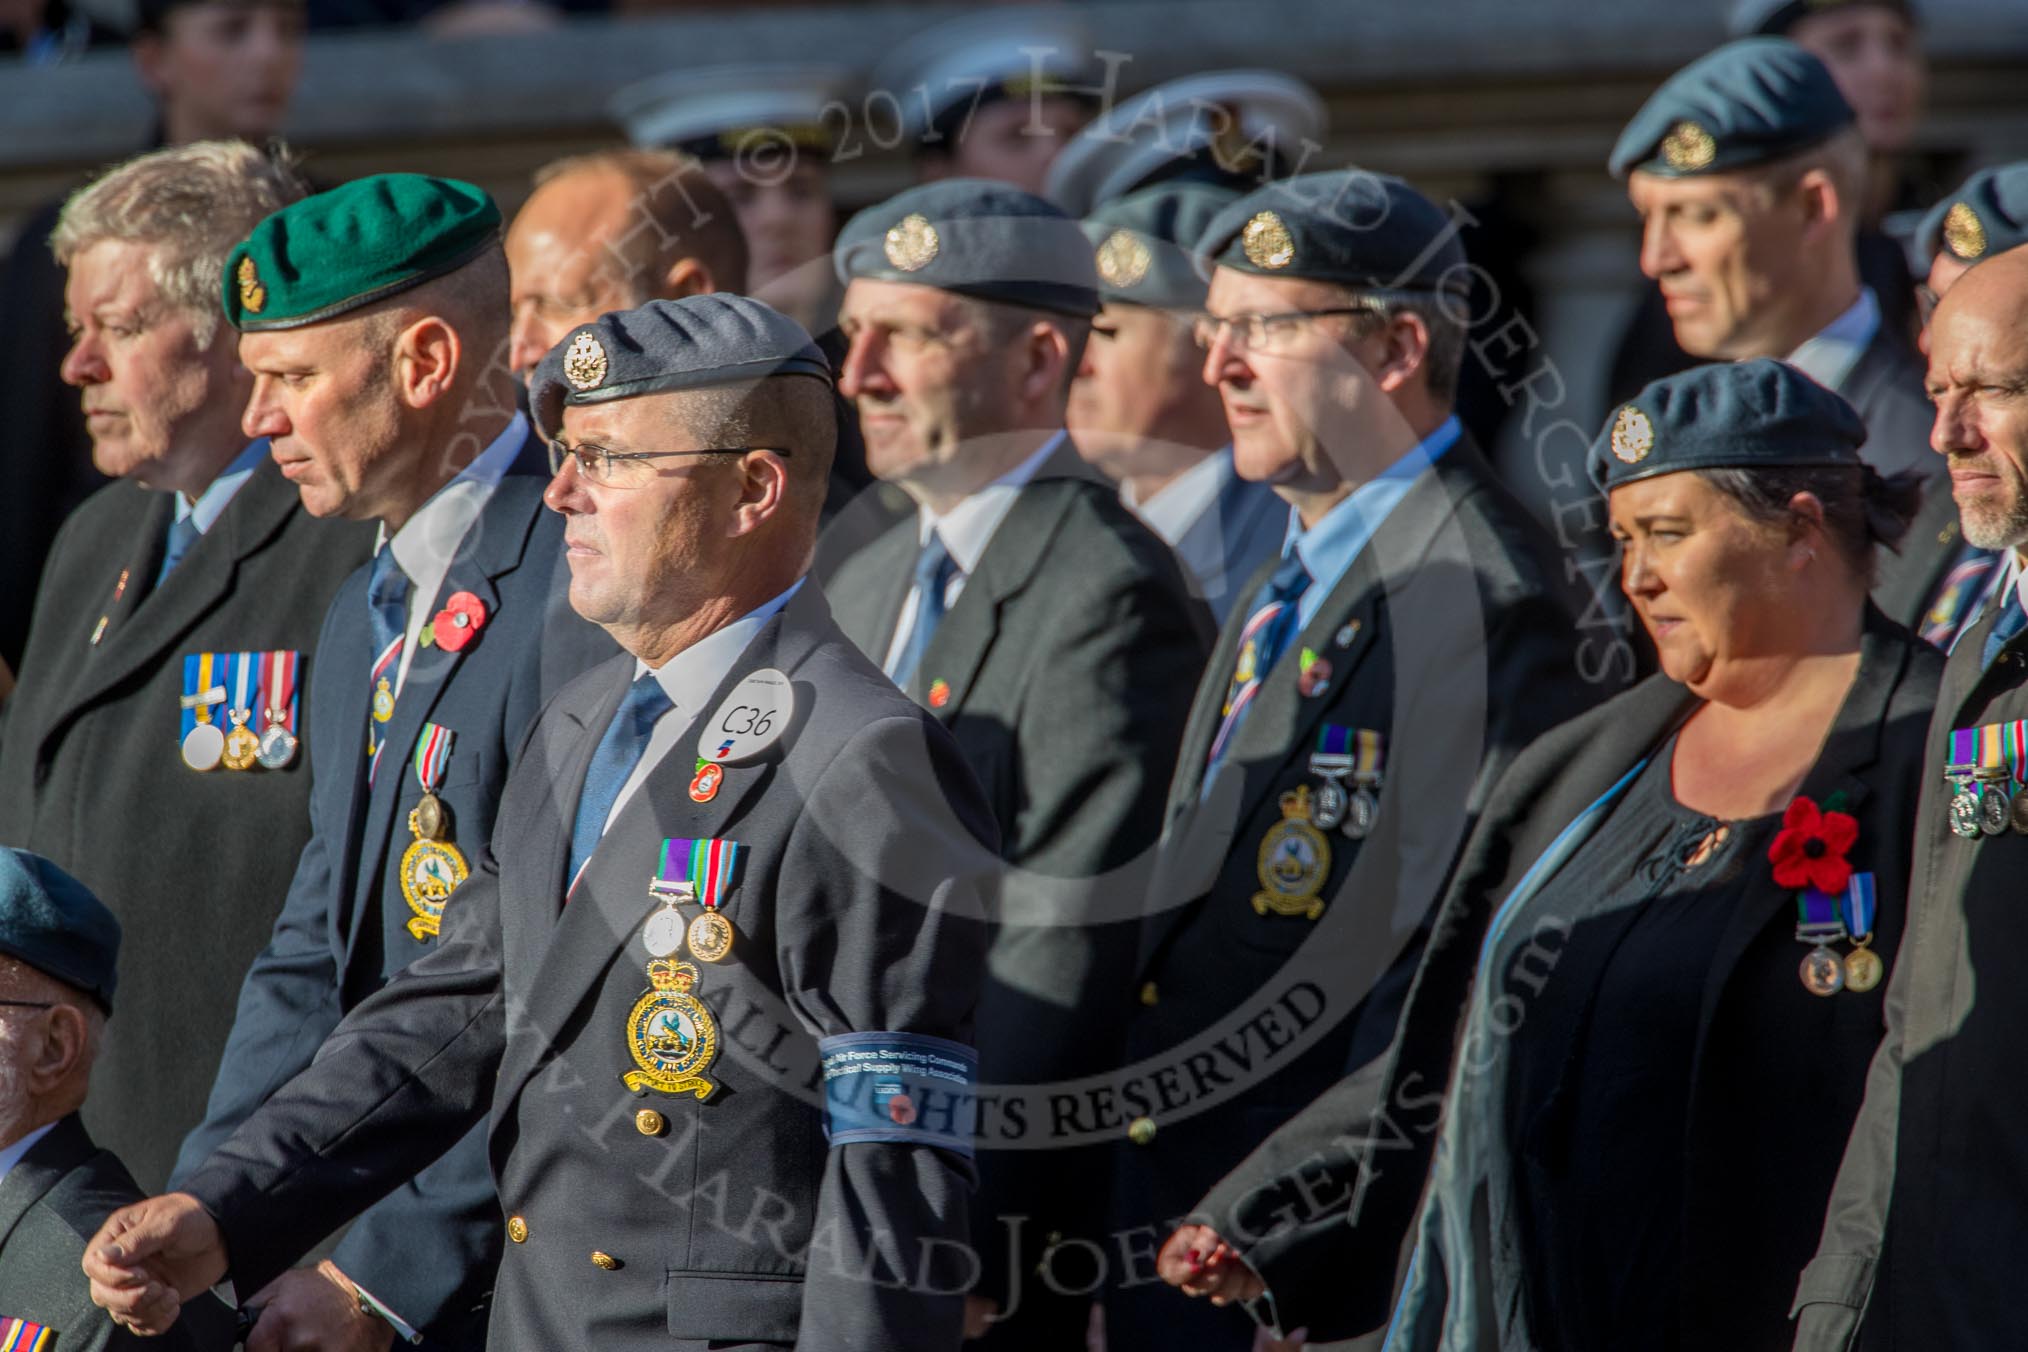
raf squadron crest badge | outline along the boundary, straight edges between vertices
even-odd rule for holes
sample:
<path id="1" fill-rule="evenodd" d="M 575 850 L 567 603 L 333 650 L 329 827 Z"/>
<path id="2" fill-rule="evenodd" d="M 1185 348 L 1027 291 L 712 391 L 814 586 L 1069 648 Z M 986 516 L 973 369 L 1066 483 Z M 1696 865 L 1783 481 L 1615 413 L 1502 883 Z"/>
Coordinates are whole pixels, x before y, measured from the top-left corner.
<path id="1" fill-rule="evenodd" d="M 1331 848 L 1328 838 L 1311 823 L 1311 788 L 1302 784 L 1278 799 L 1283 818 L 1270 827 L 1262 839 L 1257 856 L 1257 875 L 1262 888 L 1251 900 L 1259 915 L 1302 916 L 1314 922 L 1325 910 L 1320 896 L 1331 865 Z"/>
<path id="2" fill-rule="evenodd" d="M 702 1076 L 716 1058 L 718 1033 L 710 1010 L 690 992 L 698 976 L 697 968 L 686 962 L 657 959 L 647 965 L 651 989 L 640 997 L 627 1018 L 628 1050 L 639 1069 L 622 1076 L 627 1088 L 637 1093 L 649 1090 L 675 1095 L 690 1093 L 705 1100 L 717 1089 L 714 1082 Z"/>

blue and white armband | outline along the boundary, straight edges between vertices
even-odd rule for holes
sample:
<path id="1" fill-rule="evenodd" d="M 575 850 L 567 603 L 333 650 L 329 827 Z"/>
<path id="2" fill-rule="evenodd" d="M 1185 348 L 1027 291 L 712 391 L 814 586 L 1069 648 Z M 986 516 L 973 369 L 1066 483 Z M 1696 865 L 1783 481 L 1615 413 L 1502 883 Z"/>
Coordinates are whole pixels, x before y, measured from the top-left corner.
<path id="1" fill-rule="evenodd" d="M 818 1045 L 825 1097 L 824 1128 L 830 1146 L 867 1142 L 933 1145 L 971 1160 L 977 1115 L 977 1053 L 971 1046 L 928 1035 L 892 1032 L 857 1032 L 820 1039 Z"/>

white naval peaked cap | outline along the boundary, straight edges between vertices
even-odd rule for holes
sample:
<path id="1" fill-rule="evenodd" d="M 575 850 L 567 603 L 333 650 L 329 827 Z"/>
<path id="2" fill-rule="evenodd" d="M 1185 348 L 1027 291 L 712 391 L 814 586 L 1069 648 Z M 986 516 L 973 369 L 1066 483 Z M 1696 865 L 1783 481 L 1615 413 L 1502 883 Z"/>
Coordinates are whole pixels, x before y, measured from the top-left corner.
<path id="1" fill-rule="evenodd" d="M 673 70 L 623 87 L 610 98 L 608 110 L 636 147 L 700 149 L 696 144 L 759 129 L 823 128 L 827 134 L 837 126 L 836 101 L 852 87 L 852 73 L 843 67 L 813 63 L 769 63 Z M 825 107 L 834 106 L 830 127 L 826 127 Z M 736 149 L 728 144 L 723 153 L 730 154 Z"/>
<path id="2" fill-rule="evenodd" d="M 899 107 L 903 137 L 917 140 L 943 115 L 984 95 L 1010 92 L 1013 85 L 1025 96 L 1033 82 L 1056 83 L 1096 98 L 1103 69 L 1086 26 L 1068 7 L 1050 4 L 1003 5 L 928 28 L 900 44 L 876 67 L 871 80 L 873 96 L 891 95 Z"/>

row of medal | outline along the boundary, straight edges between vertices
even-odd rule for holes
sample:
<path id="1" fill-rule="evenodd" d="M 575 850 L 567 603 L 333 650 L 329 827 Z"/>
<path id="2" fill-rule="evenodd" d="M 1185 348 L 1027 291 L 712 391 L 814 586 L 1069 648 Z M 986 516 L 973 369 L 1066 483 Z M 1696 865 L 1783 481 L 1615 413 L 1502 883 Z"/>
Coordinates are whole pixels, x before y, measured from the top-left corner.
<path id="1" fill-rule="evenodd" d="M 1948 818 L 1954 835 L 1971 840 L 2008 832 L 2028 834 L 2028 790 L 2021 787 L 2024 776 L 2028 776 L 2028 719 L 1952 731 L 1945 775 L 1953 789 Z"/>
<path id="2" fill-rule="evenodd" d="M 1854 873 L 1845 891 L 1835 897 L 1810 886 L 1798 894 L 1797 941 L 1813 946 L 1800 965 L 1801 984 L 1814 995 L 1827 998 L 1845 990 L 1863 994 L 1877 987 L 1884 972 L 1883 960 L 1871 949 L 1877 900 L 1873 873 Z M 1849 941 L 1853 947 L 1841 956 L 1831 945 Z"/>
<path id="3" fill-rule="evenodd" d="M 1384 737 L 1380 731 L 1326 724 L 1320 733 L 1318 745 L 1309 762 L 1310 772 L 1323 781 L 1313 788 L 1309 801 L 1309 820 L 1316 829 L 1325 833 L 1338 828 L 1350 839 L 1362 840 L 1370 834 L 1377 819 L 1382 780 Z M 1345 781 L 1349 775 L 1352 784 L 1348 790 Z"/>
<path id="4" fill-rule="evenodd" d="M 717 1086 L 703 1075 L 717 1057 L 717 1028 L 709 1009 L 691 991 L 701 976 L 696 966 L 676 959 L 682 951 L 706 965 L 723 961 L 732 951 L 735 931 L 721 912 L 742 848 L 733 840 L 673 838 L 663 841 L 658 870 L 647 891 L 655 906 L 643 925 L 641 940 L 650 958 L 646 968 L 650 986 L 628 1014 L 627 1033 L 630 1054 L 638 1069 L 622 1076 L 627 1088 L 635 1092 L 689 1093 L 706 1100 Z M 686 921 L 681 907 L 697 905 L 701 912 Z"/>
<path id="5" fill-rule="evenodd" d="M 413 839 L 402 856 L 399 877 L 402 893 L 413 914 L 406 927 L 412 938 L 423 943 L 439 935 L 444 908 L 451 895 L 469 876 L 469 864 L 451 838 L 450 811 L 436 792 L 447 770 L 455 735 L 451 729 L 427 721 L 420 731 L 411 760 L 423 795 L 407 819 Z"/>
<path id="6" fill-rule="evenodd" d="M 197 772 L 223 767 L 229 770 L 281 769 L 291 764 L 297 754 L 300 654 L 294 651 L 186 654 L 184 661 L 180 743 L 183 761 Z"/>

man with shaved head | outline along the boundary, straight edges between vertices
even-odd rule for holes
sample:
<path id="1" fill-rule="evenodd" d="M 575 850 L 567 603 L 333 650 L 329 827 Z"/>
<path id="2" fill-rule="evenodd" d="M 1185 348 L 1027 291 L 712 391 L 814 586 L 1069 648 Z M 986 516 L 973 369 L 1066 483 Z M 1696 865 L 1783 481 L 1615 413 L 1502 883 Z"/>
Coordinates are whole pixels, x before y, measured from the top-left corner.
<path id="1" fill-rule="evenodd" d="M 1946 459 L 1965 540 L 2004 553 L 2006 574 L 1985 614 L 1957 641 L 1933 715 L 1918 822 L 1908 927 L 1886 1005 L 1888 1031 L 1874 1062 L 1864 1108 L 1851 1136 L 1817 1256 L 1802 1275 L 1797 1294 L 1798 1349 L 1846 1349 L 1863 1321 L 1867 1346 L 1962 1348 L 2011 1346 L 2019 1337 L 2020 1305 L 2013 1258 L 2028 1246 L 2028 1130 L 2018 1113 L 2019 1038 L 2028 1021 L 2028 989 L 2012 973 L 2028 932 L 2021 905 L 2021 880 L 2028 871 L 2028 798 L 2017 777 L 2028 771 L 2017 730 L 2028 715 L 2028 617 L 2021 582 L 2028 550 L 2028 247 L 1979 263 L 1943 295 L 1931 321 L 1927 388 L 1937 409 L 1931 447 Z"/>
<path id="2" fill-rule="evenodd" d="M 572 329 L 610 311 L 636 307 L 649 301 L 722 291 L 746 291 L 749 250 L 730 201 L 693 157 L 673 151 L 621 149 L 571 156 L 537 170 L 534 189 L 505 235 L 514 313 L 509 363 L 524 382 L 545 354 Z"/>

